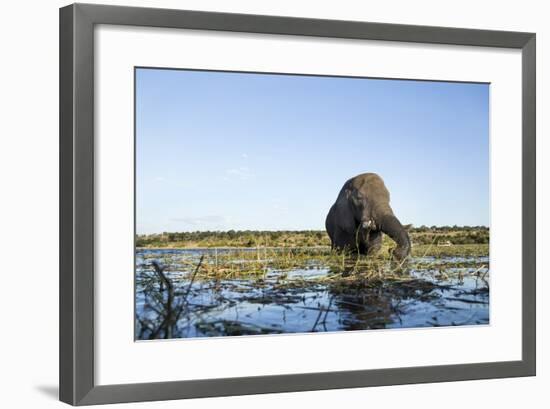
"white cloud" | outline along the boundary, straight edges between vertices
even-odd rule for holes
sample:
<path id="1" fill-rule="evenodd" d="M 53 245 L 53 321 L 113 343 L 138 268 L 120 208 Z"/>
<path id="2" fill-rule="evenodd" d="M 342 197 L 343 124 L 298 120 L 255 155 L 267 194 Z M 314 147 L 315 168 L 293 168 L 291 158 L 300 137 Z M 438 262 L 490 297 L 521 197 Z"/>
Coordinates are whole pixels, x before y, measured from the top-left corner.
<path id="1" fill-rule="evenodd" d="M 226 180 L 235 179 L 244 180 L 248 180 L 253 179 L 254 175 L 251 170 L 247 167 L 246 166 L 242 166 L 238 168 L 235 168 L 227 169 L 225 173 L 226 175 L 224 179 Z"/>
<path id="2" fill-rule="evenodd" d="M 281 201 L 275 201 L 272 205 L 272 209 L 277 212 L 281 214 L 287 214 L 289 211 L 288 205 L 285 202 Z"/>
<path id="3" fill-rule="evenodd" d="M 172 222 L 180 223 L 190 228 L 194 228 L 199 230 L 210 229 L 216 230 L 219 229 L 223 229 L 227 223 L 227 219 L 225 217 L 218 215 L 205 215 L 205 216 L 173 218 L 169 220 Z"/>

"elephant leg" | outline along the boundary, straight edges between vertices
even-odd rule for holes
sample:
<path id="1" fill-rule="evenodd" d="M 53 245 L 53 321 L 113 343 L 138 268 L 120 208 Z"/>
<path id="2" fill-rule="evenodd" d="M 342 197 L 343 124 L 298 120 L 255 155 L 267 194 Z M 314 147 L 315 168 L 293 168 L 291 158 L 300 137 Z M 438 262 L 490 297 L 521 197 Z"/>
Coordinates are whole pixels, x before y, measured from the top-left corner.
<path id="1" fill-rule="evenodd" d="M 366 238 L 364 236 L 360 235 L 356 237 L 355 248 L 357 252 L 358 249 L 359 254 L 365 255 L 368 254 L 368 241 L 364 239 Z"/>
<path id="2" fill-rule="evenodd" d="M 367 255 L 373 255 L 379 252 L 381 248 L 382 244 L 382 232 L 380 231 L 371 231 L 369 233 L 367 247 Z"/>
<path id="3" fill-rule="evenodd" d="M 355 239 L 354 235 L 352 235 L 346 232 L 341 230 L 337 230 L 334 235 L 333 248 L 339 251 L 355 251 Z"/>

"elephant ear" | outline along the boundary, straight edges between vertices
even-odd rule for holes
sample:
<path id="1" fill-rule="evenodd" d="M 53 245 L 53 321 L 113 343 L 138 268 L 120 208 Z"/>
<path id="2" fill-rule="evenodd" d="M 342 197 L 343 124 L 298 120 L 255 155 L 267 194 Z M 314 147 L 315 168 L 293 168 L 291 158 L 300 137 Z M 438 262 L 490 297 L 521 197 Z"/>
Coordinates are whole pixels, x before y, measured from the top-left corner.
<path id="1" fill-rule="evenodd" d="M 350 201 L 349 192 L 346 192 L 346 194 L 341 196 L 336 203 L 335 210 L 335 218 L 340 229 L 345 231 L 351 234 L 355 234 L 356 226 L 355 220 L 352 207 Z"/>

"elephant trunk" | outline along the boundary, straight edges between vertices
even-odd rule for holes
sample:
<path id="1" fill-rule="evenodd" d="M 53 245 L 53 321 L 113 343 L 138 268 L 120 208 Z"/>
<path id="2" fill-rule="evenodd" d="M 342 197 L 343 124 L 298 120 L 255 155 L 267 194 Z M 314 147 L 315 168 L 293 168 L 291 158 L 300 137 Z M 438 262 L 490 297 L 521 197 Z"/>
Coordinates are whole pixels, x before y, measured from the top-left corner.
<path id="1" fill-rule="evenodd" d="M 386 214 L 380 220 L 380 230 L 396 242 L 397 246 L 393 253 L 394 258 L 400 261 L 406 258 L 410 253 L 411 247 L 409 235 L 398 219 L 392 214 Z"/>

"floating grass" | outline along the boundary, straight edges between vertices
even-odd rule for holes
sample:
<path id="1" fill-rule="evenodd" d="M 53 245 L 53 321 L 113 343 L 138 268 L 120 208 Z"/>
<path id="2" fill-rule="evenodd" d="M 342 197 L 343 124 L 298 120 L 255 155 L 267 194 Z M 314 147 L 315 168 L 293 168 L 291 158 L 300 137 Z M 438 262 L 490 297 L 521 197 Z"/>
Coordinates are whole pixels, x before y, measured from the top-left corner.
<path id="1" fill-rule="evenodd" d="M 411 254 L 402 266 L 391 262 L 391 246 L 386 243 L 376 256 L 338 253 L 325 246 L 301 247 L 274 247 L 199 249 L 150 249 L 138 251 L 136 282 L 137 303 L 136 332 L 137 339 L 230 335 L 248 335 L 290 332 L 315 332 L 339 329 L 370 329 L 394 327 L 479 324 L 488 322 L 489 272 L 489 246 L 485 244 L 438 246 L 433 243 L 415 245 Z"/>

